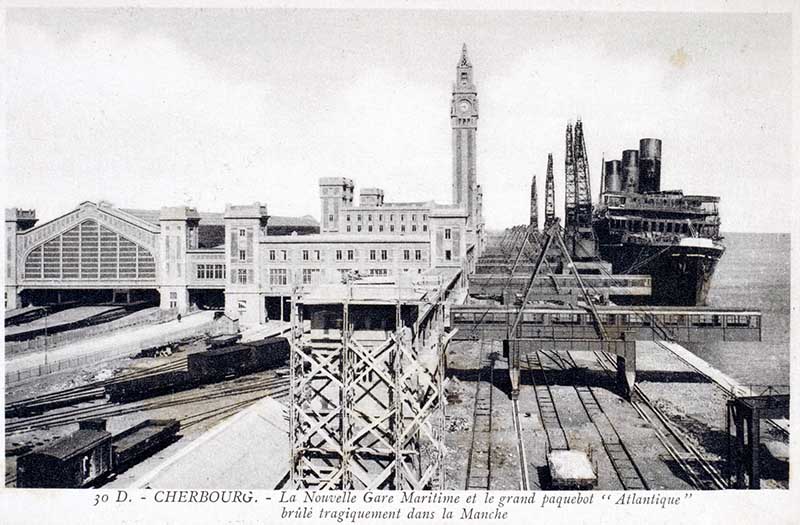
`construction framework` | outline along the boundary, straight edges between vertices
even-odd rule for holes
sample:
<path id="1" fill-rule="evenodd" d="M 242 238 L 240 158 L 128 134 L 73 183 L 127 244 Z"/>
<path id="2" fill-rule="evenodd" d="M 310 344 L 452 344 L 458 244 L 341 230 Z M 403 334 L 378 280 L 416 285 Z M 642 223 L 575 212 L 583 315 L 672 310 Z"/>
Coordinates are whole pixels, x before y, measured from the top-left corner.
<path id="1" fill-rule="evenodd" d="M 290 424 L 291 440 L 291 483 L 297 489 L 373 490 L 378 489 L 417 490 L 444 488 L 444 415 L 443 386 L 445 366 L 445 348 L 450 339 L 444 332 L 445 314 L 442 294 L 440 290 L 429 300 L 416 302 L 345 299 L 335 304 L 310 303 L 298 295 L 293 302 L 291 358 Z M 384 316 L 393 308 L 395 318 L 385 326 L 387 337 L 375 337 L 376 330 L 364 329 L 364 316 L 369 309 Z"/>

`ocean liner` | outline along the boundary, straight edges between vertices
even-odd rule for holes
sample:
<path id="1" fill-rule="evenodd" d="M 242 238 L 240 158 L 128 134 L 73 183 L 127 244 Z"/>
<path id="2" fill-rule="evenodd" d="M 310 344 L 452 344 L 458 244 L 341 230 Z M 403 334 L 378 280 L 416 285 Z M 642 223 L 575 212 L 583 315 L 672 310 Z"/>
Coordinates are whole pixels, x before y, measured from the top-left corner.
<path id="1" fill-rule="evenodd" d="M 599 205 L 594 210 L 592 222 L 601 258 L 611 263 L 615 274 L 650 274 L 652 282 L 652 295 L 645 300 L 648 304 L 693 306 L 706 304 L 709 287 L 717 264 L 725 249 L 721 241 L 718 208 L 719 196 L 684 195 L 681 190 L 661 191 L 661 143 L 659 139 L 645 138 L 640 140 L 639 150 L 623 150 L 621 160 L 604 161 Z M 615 301 L 631 303 L 632 299 L 621 297 Z"/>

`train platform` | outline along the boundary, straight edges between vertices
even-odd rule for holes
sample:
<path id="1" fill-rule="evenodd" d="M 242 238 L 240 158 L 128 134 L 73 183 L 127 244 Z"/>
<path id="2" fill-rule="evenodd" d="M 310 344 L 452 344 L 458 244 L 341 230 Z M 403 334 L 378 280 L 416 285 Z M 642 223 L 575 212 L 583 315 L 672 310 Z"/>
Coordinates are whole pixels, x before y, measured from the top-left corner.
<path id="1" fill-rule="evenodd" d="M 193 334 L 199 334 L 214 322 L 214 311 L 200 311 L 183 317 L 180 321 L 174 320 L 159 324 L 139 326 L 121 330 L 110 335 L 85 339 L 50 350 L 27 353 L 7 359 L 5 364 L 6 384 L 12 384 L 28 377 L 33 377 L 44 374 L 36 372 L 41 368 L 51 371 L 79 366 L 83 363 L 94 362 L 135 354 L 144 347 L 162 344 Z M 63 367 L 54 365 L 63 363 Z"/>
<path id="2" fill-rule="evenodd" d="M 284 405 L 272 398 L 264 398 L 214 427 L 187 444 L 178 442 L 161 453 L 131 469 L 105 487 L 112 488 L 180 489 L 188 487 L 195 489 L 215 489 L 221 487 L 228 489 L 275 489 L 288 475 L 290 452 L 288 410 Z"/>
<path id="3" fill-rule="evenodd" d="M 25 337 L 30 337 L 47 332 L 53 333 L 74 327 L 87 325 L 97 321 L 102 322 L 103 319 L 110 319 L 125 315 L 125 309 L 120 306 L 82 306 L 57 312 L 51 314 L 23 324 L 5 327 L 5 340 L 14 340 Z"/>

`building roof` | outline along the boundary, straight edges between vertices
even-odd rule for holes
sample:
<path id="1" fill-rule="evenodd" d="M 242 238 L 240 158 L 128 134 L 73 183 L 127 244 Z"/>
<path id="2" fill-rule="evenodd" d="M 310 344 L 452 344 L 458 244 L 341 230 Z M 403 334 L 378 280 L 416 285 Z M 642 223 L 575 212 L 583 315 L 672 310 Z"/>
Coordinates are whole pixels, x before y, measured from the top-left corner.
<path id="1" fill-rule="evenodd" d="M 111 433 L 104 431 L 85 429 L 80 429 L 72 434 L 43 447 L 34 450 L 32 454 L 51 457 L 61 461 L 68 459 L 91 449 L 106 440 L 111 440 Z"/>
<path id="2" fill-rule="evenodd" d="M 270 215 L 269 218 L 268 226 L 295 227 L 318 227 L 319 223 L 315 218 L 309 215 L 299 216 L 286 216 Z M 159 225 L 160 210 L 131 209 L 120 209 L 123 211 L 155 225 Z M 224 213 L 218 212 L 199 212 L 201 226 L 224 226 Z"/>

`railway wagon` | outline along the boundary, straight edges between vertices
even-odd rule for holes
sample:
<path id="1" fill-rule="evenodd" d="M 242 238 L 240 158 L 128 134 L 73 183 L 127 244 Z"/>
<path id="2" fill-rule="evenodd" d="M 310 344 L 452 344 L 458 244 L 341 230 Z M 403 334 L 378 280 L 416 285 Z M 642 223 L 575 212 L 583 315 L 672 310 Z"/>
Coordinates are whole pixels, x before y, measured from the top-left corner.
<path id="1" fill-rule="evenodd" d="M 105 386 L 105 391 L 109 398 L 112 402 L 136 400 L 160 394 L 171 393 L 191 387 L 192 383 L 190 375 L 185 371 L 173 371 L 171 372 L 165 372 L 153 375 L 111 383 Z"/>
<path id="2" fill-rule="evenodd" d="M 287 338 L 283 337 L 271 337 L 265 339 L 248 343 L 253 349 L 251 360 L 254 371 L 264 370 L 282 365 L 289 359 L 290 346 Z"/>
<path id="3" fill-rule="evenodd" d="M 232 346 L 217 348 L 188 355 L 188 374 L 194 382 L 199 383 L 217 380 L 249 372 L 252 368 L 251 363 L 252 347 L 244 344 L 238 344 Z"/>
<path id="4" fill-rule="evenodd" d="M 180 421 L 173 419 L 148 419 L 118 434 L 113 437 L 112 447 L 114 470 L 118 471 L 137 462 L 142 458 L 171 443 L 175 438 L 180 429 Z"/>
<path id="5" fill-rule="evenodd" d="M 72 434 L 22 456 L 17 459 L 17 477 L 16 486 L 22 488 L 78 488 L 86 486 L 109 473 L 113 467 L 112 444 L 112 435 L 106 430 L 105 419 L 79 422 L 79 430 Z"/>
<path id="6" fill-rule="evenodd" d="M 271 337 L 260 340 L 225 347 L 211 349 L 204 352 L 195 353 L 188 356 L 188 369 L 191 379 L 196 383 L 200 383 L 220 380 L 227 377 L 242 375 L 261 371 L 281 365 L 289 358 L 289 344 L 287 339 L 283 337 Z"/>

